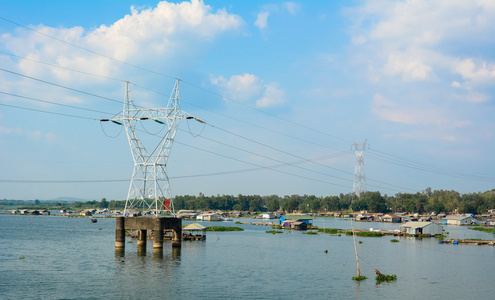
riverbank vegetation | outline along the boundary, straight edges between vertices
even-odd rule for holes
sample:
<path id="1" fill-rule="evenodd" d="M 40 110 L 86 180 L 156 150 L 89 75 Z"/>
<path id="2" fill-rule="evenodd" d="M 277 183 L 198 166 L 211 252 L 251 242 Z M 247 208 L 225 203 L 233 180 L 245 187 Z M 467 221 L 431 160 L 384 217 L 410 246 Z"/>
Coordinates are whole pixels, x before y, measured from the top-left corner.
<path id="1" fill-rule="evenodd" d="M 218 195 L 207 196 L 201 193 L 197 196 L 189 195 L 175 196 L 173 200 L 175 209 L 202 210 L 244 211 L 257 212 L 265 210 L 270 211 L 282 210 L 288 212 L 299 211 L 303 213 L 314 213 L 336 211 L 358 211 L 365 210 L 384 213 L 399 211 L 409 213 L 430 213 L 451 212 L 456 210 L 460 213 L 484 214 L 489 209 L 495 208 L 495 189 L 485 192 L 462 194 L 455 191 L 433 190 L 427 187 L 424 191 L 413 193 L 398 193 L 394 195 L 389 195 L 371 191 L 363 192 L 359 198 L 353 193 L 331 196 L 319 197 L 312 195 L 287 195 L 282 197 L 275 195 L 262 196 L 258 195 Z M 24 207 L 31 210 L 34 206 L 38 209 L 48 209 L 61 208 L 75 210 L 80 210 L 90 208 L 105 208 L 122 210 L 125 206 L 125 200 L 115 200 L 107 201 L 105 197 L 99 201 L 95 200 L 89 201 L 71 201 L 55 200 L 49 201 L 31 200 L 27 201 L 21 200 L 0 200 L 0 205 L 7 207 L 11 206 Z"/>

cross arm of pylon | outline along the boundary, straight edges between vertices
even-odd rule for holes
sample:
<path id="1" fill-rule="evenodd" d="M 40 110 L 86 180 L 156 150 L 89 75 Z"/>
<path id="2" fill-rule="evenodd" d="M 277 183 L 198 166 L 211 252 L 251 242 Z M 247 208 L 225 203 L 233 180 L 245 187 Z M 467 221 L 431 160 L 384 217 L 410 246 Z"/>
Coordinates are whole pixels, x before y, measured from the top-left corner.
<path id="1" fill-rule="evenodd" d="M 174 109 L 166 108 L 152 108 L 148 109 L 132 109 L 126 110 L 127 117 L 122 114 L 122 113 L 113 118 L 109 119 L 99 119 L 103 122 L 110 121 L 122 125 L 121 122 L 124 121 L 128 121 L 151 120 L 157 121 L 176 119 L 193 119 L 201 123 L 205 123 L 206 122 L 189 114 L 185 112 Z"/>

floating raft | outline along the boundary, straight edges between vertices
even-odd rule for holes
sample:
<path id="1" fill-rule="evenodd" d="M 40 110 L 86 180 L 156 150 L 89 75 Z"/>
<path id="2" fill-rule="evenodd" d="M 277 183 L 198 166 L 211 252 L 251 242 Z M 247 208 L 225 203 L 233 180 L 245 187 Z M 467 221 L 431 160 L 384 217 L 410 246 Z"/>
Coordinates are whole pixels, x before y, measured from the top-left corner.
<path id="1" fill-rule="evenodd" d="M 455 245 L 459 244 L 476 245 L 482 245 L 495 246 L 495 241 L 485 240 L 464 240 L 456 239 L 454 240 L 449 240 L 439 241 L 440 244 L 451 244 Z"/>

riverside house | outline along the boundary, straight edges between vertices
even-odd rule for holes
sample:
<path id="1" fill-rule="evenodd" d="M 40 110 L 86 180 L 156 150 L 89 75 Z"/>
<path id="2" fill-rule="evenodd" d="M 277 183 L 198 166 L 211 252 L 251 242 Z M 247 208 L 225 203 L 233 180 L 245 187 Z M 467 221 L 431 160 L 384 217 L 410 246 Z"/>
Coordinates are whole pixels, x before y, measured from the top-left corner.
<path id="1" fill-rule="evenodd" d="M 454 215 L 449 215 L 444 218 L 442 222 L 443 224 L 452 225 L 469 225 L 474 224 L 477 222 L 476 221 L 472 216 Z"/>
<path id="2" fill-rule="evenodd" d="M 383 222 L 397 223 L 401 223 L 402 219 L 401 217 L 393 214 L 386 214 L 381 218 Z"/>
<path id="3" fill-rule="evenodd" d="M 201 221 L 218 221 L 222 219 L 220 214 L 215 213 L 204 213 L 196 216 L 196 220 Z"/>
<path id="4" fill-rule="evenodd" d="M 406 233 L 412 235 L 427 235 L 434 236 L 443 234 L 443 228 L 439 225 L 435 223 L 431 222 L 407 222 L 407 223 L 400 226 L 401 229 Z"/>
<path id="5" fill-rule="evenodd" d="M 308 215 L 296 214 L 286 214 L 288 215 L 284 215 L 280 216 L 279 223 L 279 224 L 283 224 L 285 222 L 283 221 L 292 220 L 299 220 L 307 225 L 312 225 L 313 221 L 313 219 L 312 217 Z"/>

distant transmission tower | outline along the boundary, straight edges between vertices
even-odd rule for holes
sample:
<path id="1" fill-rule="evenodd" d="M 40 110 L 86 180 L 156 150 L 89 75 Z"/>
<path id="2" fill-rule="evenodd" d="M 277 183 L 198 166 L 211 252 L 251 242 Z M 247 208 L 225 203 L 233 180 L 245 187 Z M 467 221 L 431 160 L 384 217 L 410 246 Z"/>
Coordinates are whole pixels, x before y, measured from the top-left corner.
<path id="1" fill-rule="evenodd" d="M 175 215 L 170 186 L 166 166 L 179 123 L 180 119 L 194 119 L 204 124 L 204 122 L 181 111 L 180 106 L 179 80 L 177 79 L 169 101 L 166 108 L 142 108 L 138 109 L 134 104 L 129 86 L 129 82 L 126 82 L 126 86 L 124 106 L 122 113 L 111 119 L 104 119 L 100 121 L 110 121 L 117 124 L 125 126 L 126 131 L 134 162 L 134 168 L 124 211 L 125 215 L 132 210 L 141 210 L 147 213 L 154 213 L 156 217 L 161 209 Z M 148 152 L 136 133 L 136 126 L 138 122 L 151 120 L 165 126 L 166 131 L 157 145 L 152 152 Z"/>
<path id="2" fill-rule="evenodd" d="M 360 197 L 361 193 L 366 190 L 366 179 L 364 169 L 364 152 L 367 145 L 369 148 L 369 144 L 366 143 L 367 139 L 362 143 L 355 143 L 351 145 L 355 150 L 356 156 L 356 160 L 355 173 L 353 187 L 353 193 Z"/>

